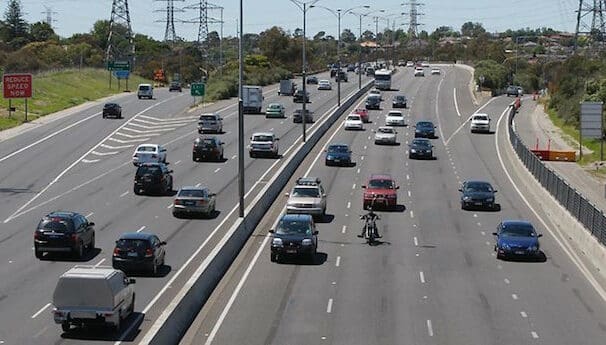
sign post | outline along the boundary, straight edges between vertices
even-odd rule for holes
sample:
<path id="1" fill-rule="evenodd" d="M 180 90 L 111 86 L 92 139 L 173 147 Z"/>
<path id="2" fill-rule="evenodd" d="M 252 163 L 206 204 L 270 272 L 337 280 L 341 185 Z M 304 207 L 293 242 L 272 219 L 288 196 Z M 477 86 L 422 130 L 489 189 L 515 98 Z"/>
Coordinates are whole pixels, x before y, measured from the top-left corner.
<path id="1" fill-rule="evenodd" d="M 14 98 L 25 98 L 25 115 L 24 122 L 27 122 L 28 109 L 27 106 L 27 98 L 32 98 L 32 81 L 33 79 L 31 74 L 3 74 L 3 96 L 5 99 L 9 99 L 9 116 L 13 109 L 11 100 Z"/>
<path id="2" fill-rule="evenodd" d="M 204 97 L 205 93 L 205 84 L 203 83 L 193 83 L 191 84 L 190 93 L 192 97 L 193 95 L 194 99 L 194 106 L 195 104 L 195 96 Z"/>
<path id="3" fill-rule="evenodd" d="M 581 113 L 580 117 L 581 123 L 579 134 L 579 148 L 580 158 L 582 158 L 582 139 L 583 137 L 600 139 L 601 145 L 600 160 L 603 160 L 603 141 L 604 137 L 602 111 L 603 113 L 603 102 L 581 102 Z"/>
<path id="4" fill-rule="evenodd" d="M 111 72 L 114 72 L 114 74 L 118 80 L 119 84 L 120 76 L 125 75 L 125 78 L 121 79 L 126 79 L 127 89 L 128 87 L 128 80 L 130 69 L 130 61 L 107 61 L 107 68 L 110 73 L 109 78 L 109 87 L 111 90 Z"/>

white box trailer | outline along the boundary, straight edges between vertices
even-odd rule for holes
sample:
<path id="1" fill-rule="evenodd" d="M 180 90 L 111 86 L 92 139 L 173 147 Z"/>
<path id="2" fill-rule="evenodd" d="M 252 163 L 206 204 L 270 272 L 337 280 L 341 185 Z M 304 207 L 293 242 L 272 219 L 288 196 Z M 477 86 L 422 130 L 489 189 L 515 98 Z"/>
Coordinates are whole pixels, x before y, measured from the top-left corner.
<path id="1" fill-rule="evenodd" d="M 262 87 L 258 86 L 254 86 L 244 85 L 242 90 L 243 94 L 242 96 L 243 102 L 243 113 L 261 113 L 263 106 L 263 102 L 264 98 L 263 96 Z"/>
<path id="2" fill-rule="evenodd" d="M 133 278 L 129 278 L 121 271 L 108 266 L 76 266 L 60 276 L 53 294 L 53 313 L 55 323 L 61 324 L 63 331 L 68 332 L 72 326 L 81 327 L 88 324 L 96 324 L 109 325 L 119 329 L 122 321 L 128 317 L 134 311 L 135 295 L 132 285 L 136 282 Z"/>

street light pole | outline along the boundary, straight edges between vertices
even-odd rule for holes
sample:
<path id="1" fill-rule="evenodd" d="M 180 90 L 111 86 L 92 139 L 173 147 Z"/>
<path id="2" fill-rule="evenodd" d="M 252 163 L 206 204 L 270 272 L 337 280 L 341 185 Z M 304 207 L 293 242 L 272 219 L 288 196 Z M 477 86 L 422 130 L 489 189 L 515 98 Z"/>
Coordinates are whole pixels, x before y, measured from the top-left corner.
<path id="1" fill-rule="evenodd" d="M 238 180 L 239 202 L 239 217 L 243 219 L 245 210 L 244 199 L 245 188 L 244 183 L 244 123 L 243 100 L 243 0 L 239 0 L 239 5 L 239 82 L 238 116 Z"/>

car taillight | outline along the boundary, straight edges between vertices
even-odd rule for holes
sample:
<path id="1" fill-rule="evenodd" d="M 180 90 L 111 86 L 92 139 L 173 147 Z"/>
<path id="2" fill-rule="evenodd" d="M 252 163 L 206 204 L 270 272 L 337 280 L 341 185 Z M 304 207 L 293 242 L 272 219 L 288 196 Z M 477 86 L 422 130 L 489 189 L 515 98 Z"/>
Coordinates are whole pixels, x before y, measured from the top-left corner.
<path id="1" fill-rule="evenodd" d="M 199 200 L 198 203 L 198 205 L 204 205 L 208 202 L 205 200 Z"/>
<path id="2" fill-rule="evenodd" d="M 146 249 L 145 253 L 145 257 L 151 257 L 153 256 L 153 252 L 152 249 L 148 248 L 149 249 Z"/>
<path id="3" fill-rule="evenodd" d="M 393 194 L 389 195 L 386 197 L 390 198 L 394 199 L 397 198 L 397 195 Z"/>
<path id="4" fill-rule="evenodd" d="M 181 205 L 182 203 L 182 201 L 178 199 L 177 198 L 174 202 L 175 205 Z"/>
<path id="5" fill-rule="evenodd" d="M 77 235 L 75 234 L 71 234 L 70 239 L 72 242 L 76 242 L 77 238 Z"/>
<path id="6" fill-rule="evenodd" d="M 119 256 L 120 252 L 121 251 L 117 248 L 115 248 L 113 252 L 113 256 Z"/>
<path id="7" fill-rule="evenodd" d="M 152 158 L 156 158 L 158 156 L 156 154 L 152 154 L 151 156 Z"/>
<path id="8" fill-rule="evenodd" d="M 37 231 L 35 231 L 34 234 L 34 239 L 36 239 L 36 240 L 40 238 L 40 233 Z"/>

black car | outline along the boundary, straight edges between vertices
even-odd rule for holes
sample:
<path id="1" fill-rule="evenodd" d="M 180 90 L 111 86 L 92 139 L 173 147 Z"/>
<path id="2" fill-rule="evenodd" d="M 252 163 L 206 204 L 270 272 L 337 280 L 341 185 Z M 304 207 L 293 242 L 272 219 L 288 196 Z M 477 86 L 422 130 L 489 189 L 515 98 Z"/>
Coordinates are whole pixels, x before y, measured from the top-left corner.
<path id="1" fill-rule="evenodd" d="M 367 109 L 371 109 L 380 110 L 381 97 L 379 96 L 368 96 L 366 99 L 365 104 L 365 108 Z"/>
<path id="2" fill-rule="evenodd" d="M 175 91 L 182 92 L 182 87 L 180 82 L 171 82 L 169 86 L 169 92 Z"/>
<path id="3" fill-rule="evenodd" d="M 303 113 L 302 109 L 295 109 L 292 116 L 294 124 L 295 123 L 301 123 L 302 121 L 302 113 Z M 305 119 L 306 123 L 311 123 L 314 121 L 313 116 L 313 112 L 306 108 L 305 113 Z"/>
<path id="4" fill-rule="evenodd" d="M 309 92 L 306 91 L 305 94 L 304 94 L 302 89 L 297 89 L 293 96 L 293 102 L 298 103 L 309 102 Z"/>
<path id="5" fill-rule="evenodd" d="M 306 83 L 309 84 L 318 84 L 318 78 L 315 76 L 310 76 L 306 78 Z"/>
<path id="6" fill-rule="evenodd" d="M 95 248 L 95 238 L 94 223 L 89 221 L 79 213 L 73 212 L 56 211 L 48 214 L 41 219 L 34 234 L 34 250 L 36 258 L 42 258 L 44 252 L 51 253 L 61 252 L 70 253 L 82 259 L 86 249 L 91 250 Z"/>
<path id="7" fill-rule="evenodd" d="M 340 70 L 337 68 L 331 68 L 330 71 L 330 77 L 332 78 L 336 76 L 338 71 Z"/>
<path id="8" fill-rule="evenodd" d="M 137 195 L 144 193 L 158 192 L 164 195 L 167 194 L 173 190 L 173 183 L 172 170 L 169 170 L 166 164 L 162 163 L 143 163 L 138 166 L 134 180 L 134 193 Z"/>
<path id="9" fill-rule="evenodd" d="M 433 144 L 427 139 L 417 138 L 412 140 L 412 141 L 409 145 L 409 159 L 434 159 L 433 152 Z"/>
<path id="10" fill-rule="evenodd" d="M 420 121 L 416 123 L 415 128 L 415 138 L 435 138 L 435 130 L 436 126 L 430 121 Z"/>
<path id="11" fill-rule="evenodd" d="M 339 71 L 335 77 L 335 81 L 337 82 L 341 81 L 346 82 L 348 82 L 348 77 L 347 73 L 343 71 Z"/>
<path id="12" fill-rule="evenodd" d="M 272 262 L 279 262 L 283 256 L 289 255 L 296 256 L 304 255 L 308 257 L 312 260 L 314 259 L 317 251 L 317 237 L 318 233 L 312 216 L 308 214 L 283 214 L 275 230 L 270 230 L 272 237 L 270 258 Z"/>
<path id="13" fill-rule="evenodd" d="M 407 108 L 407 98 L 403 95 L 395 95 L 392 102 L 392 108 Z"/>
<path id="14" fill-rule="evenodd" d="M 125 272 L 130 271 L 146 271 L 154 275 L 158 274 L 158 268 L 162 267 L 165 263 L 165 248 L 166 242 L 160 240 L 155 234 L 140 232 L 124 233 L 117 241 L 113 250 L 112 263 L 112 267 L 121 270 Z"/>
<path id="15" fill-rule="evenodd" d="M 192 161 L 209 160 L 224 160 L 224 153 L 223 142 L 217 137 L 213 136 L 211 137 L 200 137 L 195 139 L 193 144 L 192 155 Z"/>
<path id="16" fill-rule="evenodd" d="M 481 181 L 465 181 L 459 190 L 461 193 L 461 207 L 463 210 L 474 209 L 488 209 L 493 210 L 497 209 L 497 205 L 495 202 L 495 194 L 497 191 L 493 189 L 493 188 L 489 182 Z"/>
<path id="17" fill-rule="evenodd" d="M 105 118 L 109 117 L 122 118 L 122 109 L 120 105 L 116 103 L 105 103 L 103 108 L 102 117 Z"/>
<path id="18" fill-rule="evenodd" d="M 352 152 L 347 144 L 330 144 L 326 150 L 325 164 L 326 166 L 335 165 L 343 165 L 347 166 L 351 164 L 351 158 Z"/>

